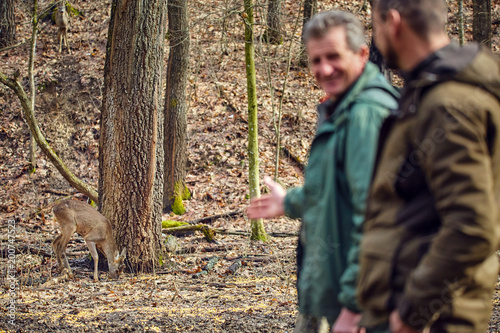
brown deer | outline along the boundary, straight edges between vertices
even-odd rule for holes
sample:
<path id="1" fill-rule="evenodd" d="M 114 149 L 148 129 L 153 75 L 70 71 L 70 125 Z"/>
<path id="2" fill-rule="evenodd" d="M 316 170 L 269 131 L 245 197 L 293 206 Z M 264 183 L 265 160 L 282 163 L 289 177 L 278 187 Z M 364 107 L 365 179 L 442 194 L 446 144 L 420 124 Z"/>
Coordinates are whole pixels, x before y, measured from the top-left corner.
<path id="1" fill-rule="evenodd" d="M 56 26 L 58 27 L 59 52 L 60 53 L 61 53 L 63 41 L 68 51 L 68 53 L 71 53 L 68 42 L 67 38 L 67 34 L 69 25 L 69 18 L 68 13 L 67 13 L 65 4 L 58 6 L 57 11 L 55 17 Z"/>
<path id="2" fill-rule="evenodd" d="M 75 231 L 83 237 L 90 251 L 91 256 L 94 260 L 94 281 L 98 282 L 98 254 L 96 248 L 100 250 L 107 258 L 111 278 L 115 279 L 119 277 L 126 254 L 125 247 L 120 254 L 114 238 L 110 221 L 92 207 L 84 202 L 73 200 L 65 200 L 55 206 L 53 210 L 55 216 L 61 229 L 61 233 L 53 242 L 53 248 L 59 265 L 62 269 L 63 264 L 61 257 L 64 259 L 64 265 L 70 278 L 74 278 L 65 253 L 68 242 Z"/>

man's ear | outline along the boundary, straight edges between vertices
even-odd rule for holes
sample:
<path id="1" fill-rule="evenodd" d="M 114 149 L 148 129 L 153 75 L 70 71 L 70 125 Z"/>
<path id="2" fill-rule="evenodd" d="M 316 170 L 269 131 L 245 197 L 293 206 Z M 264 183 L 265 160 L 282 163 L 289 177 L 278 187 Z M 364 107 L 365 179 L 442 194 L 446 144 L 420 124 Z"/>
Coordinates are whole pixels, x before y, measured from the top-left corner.
<path id="1" fill-rule="evenodd" d="M 368 61 L 369 57 L 369 50 L 368 46 L 364 45 L 362 45 L 359 52 L 360 52 L 361 58 L 365 60 L 366 61 Z"/>
<path id="2" fill-rule="evenodd" d="M 393 9 L 389 9 L 386 14 L 386 19 L 385 21 L 388 26 L 391 35 L 392 33 L 393 37 L 395 37 L 400 35 L 401 31 L 402 18 L 400 13 L 397 10 Z"/>

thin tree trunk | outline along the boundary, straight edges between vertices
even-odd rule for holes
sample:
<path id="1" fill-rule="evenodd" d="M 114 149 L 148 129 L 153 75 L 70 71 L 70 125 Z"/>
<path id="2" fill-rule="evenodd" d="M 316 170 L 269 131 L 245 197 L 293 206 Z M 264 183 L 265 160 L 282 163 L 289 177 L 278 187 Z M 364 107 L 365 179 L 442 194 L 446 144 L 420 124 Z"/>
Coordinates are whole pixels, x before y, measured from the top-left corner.
<path id="1" fill-rule="evenodd" d="M 16 26 L 14 12 L 14 0 L 1 0 L 0 3 L 0 48 L 6 47 L 14 44 L 16 35 L 15 33 L 16 29 Z"/>
<path id="2" fill-rule="evenodd" d="M 173 210 L 177 215 L 185 212 L 182 201 L 187 190 L 185 183 L 187 156 L 186 147 L 187 115 L 186 87 L 188 74 L 190 42 L 187 7 L 187 0 L 168 0 L 168 20 L 170 39 L 170 49 L 167 73 L 167 86 L 165 100 L 164 150 L 165 154 L 164 176 L 165 174 L 163 205 L 164 211 L 169 212 Z"/>
<path id="3" fill-rule="evenodd" d="M 491 17 L 491 0 L 473 0 L 473 40 L 477 42 L 486 46 L 491 49 L 492 40 L 491 37 L 492 37 L 491 33 L 492 31 L 491 26 L 492 22 Z"/>
<path id="4" fill-rule="evenodd" d="M 266 38 L 269 43 L 274 44 L 281 44 L 283 39 L 282 40 L 281 17 L 281 0 L 269 0 L 268 6 L 267 17 L 267 27 Z"/>
<path id="5" fill-rule="evenodd" d="M 32 37 L 30 47 L 30 51 L 28 67 L 29 90 L 30 96 L 30 112 L 34 114 L 35 110 L 35 93 L 36 93 L 33 70 L 34 72 L 34 61 L 36 46 L 37 37 L 38 19 L 38 0 L 33 0 L 32 23 Z M 30 173 L 34 173 L 36 169 L 36 144 L 35 140 L 31 131 L 30 132 L 29 149 Z"/>
<path id="6" fill-rule="evenodd" d="M 458 14 L 459 30 L 459 41 L 460 45 L 464 45 L 464 19 L 463 4 L 464 0 L 459 0 L 459 10 Z"/>
<path id="7" fill-rule="evenodd" d="M 113 0 L 112 5 L 104 73 L 103 109 L 101 116 L 101 134 L 99 160 L 99 204 L 101 211 L 112 223 L 115 237 L 120 248 L 126 247 L 129 266 L 133 271 L 152 271 L 158 263 L 163 247 L 161 239 L 161 223 L 163 184 L 163 117 L 161 89 L 161 82 L 164 59 L 166 12 L 166 0 L 139 0 L 135 1 Z"/>
<path id="8" fill-rule="evenodd" d="M 316 0 L 304 0 L 303 7 L 303 22 L 302 37 L 304 34 L 304 30 L 305 26 L 310 19 L 317 13 L 318 1 Z M 303 45 L 300 56 L 299 64 L 303 67 L 307 67 L 308 65 L 308 57 L 305 49 L 305 45 Z"/>
<path id="9" fill-rule="evenodd" d="M 244 0 L 245 40 L 245 53 L 247 84 L 248 112 L 248 146 L 249 168 L 249 189 L 251 198 L 260 196 L 259 173 L 258 131 L 257 107 L 256 84 L 256 74 L 254 56 L 253 12 L 253 4 L 252 0 Z M 267 235 L 265 231 L 262 219 L 251 220 L 251 240 L 267 240 Z"/>

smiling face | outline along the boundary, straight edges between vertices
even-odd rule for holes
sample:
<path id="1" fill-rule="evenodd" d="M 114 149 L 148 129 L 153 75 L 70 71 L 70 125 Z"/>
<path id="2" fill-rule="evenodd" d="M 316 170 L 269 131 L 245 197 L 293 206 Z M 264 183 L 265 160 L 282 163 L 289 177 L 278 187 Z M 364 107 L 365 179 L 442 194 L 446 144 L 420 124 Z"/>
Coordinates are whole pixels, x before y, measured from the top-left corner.
<path id="1" fill-rule="evenodd" d="M 347 42 L 345 28 L 341 26 L 331 28 L 324 37 L 310 39 L 306 45 L 307 52 L 311 63 L 311 69 L 320 87 L 328 94 L 335 99 L 341 96 L 359 77 L 363 71 L 368 59 L 368 47 L 363 45 L 357 53 L 350 49 Z"/>

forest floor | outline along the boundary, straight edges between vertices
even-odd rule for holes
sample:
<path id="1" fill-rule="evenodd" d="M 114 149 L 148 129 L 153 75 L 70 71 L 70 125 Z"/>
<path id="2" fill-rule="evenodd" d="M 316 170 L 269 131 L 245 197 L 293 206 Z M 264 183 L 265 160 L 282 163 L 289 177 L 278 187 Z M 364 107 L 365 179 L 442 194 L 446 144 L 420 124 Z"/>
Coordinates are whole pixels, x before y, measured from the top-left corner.
<path id="1" fill-rule="evenodd" d="M 250 242 L 247 233 L 251 224 L 243 214 L 221 217 L 210 222 L 210 226 L 238 234 L 217 234 L 215 243 L 208 243 L 199 232 L 179 237 L 155 274 L 124 274 L 116 281 L 108 280 L 106 271 L 100 271 L 100 282 L 94 284 L 87 247 L 80 236 L 73 236 L 67 252 L 76 274 L 74 281 L 60 276 L 51 248 L 51 242 L 59 232 L 51 211 L 54 204 L 65 197 L 85 198 L 70 187 L 38 149 L 36 173 L 28 174 L 29 133 L 16 96 L 4 86 L 0 86 L 0 241 L 0 331 L 17 332 L 292 332 L 297 311 L 295 283 L 295 249 L 300 221 L 283 218 L 266 221 L 266 231 L 275 235 L 267 242 Z M 242 211 L 248 203 L 246 88 L 244 57 L 243 24 L 236 12 L 242 9 L 231 0 L 202 1 L 189 1 L 191 29 L 191 71 L 188 90 L 188 169 L 187 184 L 193 195 L 185 204 L 187 211 L 183 216 L 164 215 L 164 219 L 189 221 L 208 216 Z M 96 188 L 98 180 L 99 124 L 110 0 L 98 1 L 75 0 L 71 4 L 82 13 L 72 18 L 69 33 L 70 52 L 57 53 L 55 25 L 48 19 L 41 22 L 35 61 L 35 78 L 37 87 L 36 114 L 41 128 L 52 147 L 76 175 Z M 315 130 L 315 106 L 323 95 L 306 68 L 298 66 L 300 30 L 300 2 L 284 0 L 283 17 L 284 44 L 277 46 L 270 46 L 257 42 L 257 57 L 261 175 L 275 175 L 275 143 L 274 118 L 282 95 L 282 143 L 299 162 L 282 157 L 278 170 L 279 179 L 286 186 L 299 186 L 304 178 L 300 165 L 307 161 L 307 152 Z M 29 42 L 0 53 L 0 71 L 9 75 L 19 68 L 22 85 L 26 88 Z M 21 3 L 16 12 L 18 42 L 29 38 L 31 29 L 28 9 Z M 335 6 L 357 13 L 369 29 L 370 11 L 361 11 L 362 1 L 339 1 Z M 489 331 L 498 333 L 500 329 L 500 295 L 498 287 L 492 301 L 495 307 Z M 261 36 L 265 10 L 264 1 L 256 1 L 256 36 Z M 449 33 L 457 39 L 456 4 L 450 6 Z M 466 41 L 471 39 L 471 1 L 466 1 Z M 9 238 L 15 237 L 15 262 L 8 260 Z M 208 262 L 217 262 L 208 274 L 198 274 Z M 319 0 L 319 10 L 331 9 L 333 2 Z M 14 281 L 7 277 L 8 266 L 16 273 Z M 499 52 L 499 39 L 495 30 L 494 51 Z M 293 58 L 287 78 L 287 54 Z M 9 324 L 11 308 L 15 310 L 14 324 Z M 42 9 L 50 1 L 40 1 Z M 498 7 L 493 18 L 498 23 Z M 232 273 L 230 266 L 239 268 Z M 283 97 L 283 84 L 287 84 Z M 11 290 L 12 280 L 16 288 Z"/>

